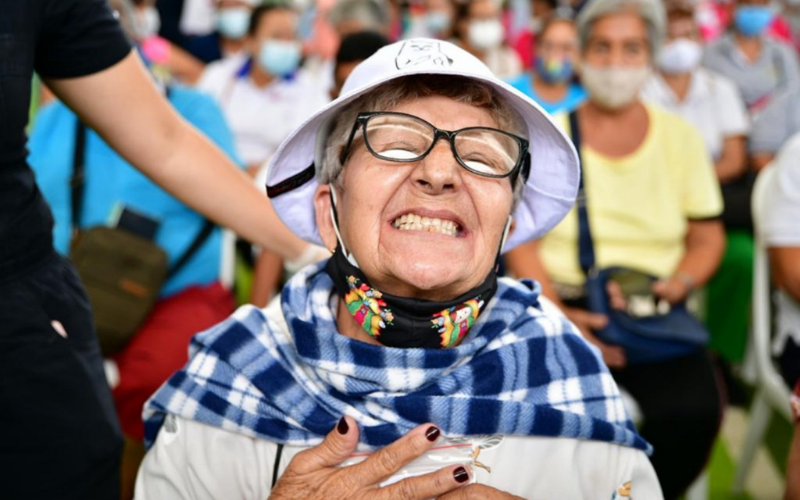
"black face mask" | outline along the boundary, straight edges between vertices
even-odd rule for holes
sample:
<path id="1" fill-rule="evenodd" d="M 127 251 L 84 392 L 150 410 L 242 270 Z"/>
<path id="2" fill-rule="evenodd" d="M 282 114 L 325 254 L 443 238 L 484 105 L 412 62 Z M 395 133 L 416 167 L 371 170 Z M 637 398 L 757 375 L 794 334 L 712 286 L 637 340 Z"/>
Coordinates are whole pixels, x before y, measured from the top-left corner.
<path id="1" fill-rule="evenodd" d="M 463 339 L 497 289 L 497 278 L 494 268 L 481 284 L 461 296 L 449 301 L 433 301 L 400 297 L 383 293 L 373 288 L 361 270 L 350 262 L 338 244 L 333 256 L 326 265 L 326 271 L 332 279 L 338 294 L 355 320 L 368 334 L 385 346 L 407 348 L 448 348 L 456 345 Z"/>

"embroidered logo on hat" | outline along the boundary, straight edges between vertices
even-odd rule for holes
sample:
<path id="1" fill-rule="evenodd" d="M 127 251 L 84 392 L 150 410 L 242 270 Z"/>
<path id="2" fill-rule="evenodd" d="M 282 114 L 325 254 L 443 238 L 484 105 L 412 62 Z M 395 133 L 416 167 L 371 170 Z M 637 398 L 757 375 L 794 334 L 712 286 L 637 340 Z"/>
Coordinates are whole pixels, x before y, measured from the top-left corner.
<path id="1" fill-rule="evenodd" d="M 401 70 L 409 67 L 427 63 L 439 66 L 452 66 L 454 61 L 441 50 L 441 43 L 437 41 L 424 40 L 411 40 L 402 43 L 400 50 L 395 60 L 397 69 Z"/>

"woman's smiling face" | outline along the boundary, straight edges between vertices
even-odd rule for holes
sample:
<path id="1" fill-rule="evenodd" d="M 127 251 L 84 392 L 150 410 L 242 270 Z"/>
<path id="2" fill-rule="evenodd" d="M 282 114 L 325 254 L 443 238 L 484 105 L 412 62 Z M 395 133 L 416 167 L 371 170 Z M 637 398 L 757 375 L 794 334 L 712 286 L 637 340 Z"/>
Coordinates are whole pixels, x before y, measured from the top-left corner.
<path id="1" fill-rule="evenodd" d="M 441 139 L 424 159 L 411 163 L 398 163 L 380 160 L 370 153 L 362 141 L 355 142 L 341 176 L 341 184 L 336 190 L 338 221 L 344 243 L 374 287 L 393 295 L 438 300 L 451 299 L 466 292 L 483 281 L 495 264 L 504 228 L 511 211 L 513 194 L 509 178 L 486 178 L 467 171 L 455 160 L 449 142 Z M 387 111 L 402 112 L 422 118 L 440 129 L 453 131 L 468 127 L 499 127 L 488 110 L 439 96 L 431 96 L 412 100 Z M 325 245 L 332 249 L 337 243 L 330 215 L 330 185 L 321 185 L 315 199 L 318 226 Z"/>

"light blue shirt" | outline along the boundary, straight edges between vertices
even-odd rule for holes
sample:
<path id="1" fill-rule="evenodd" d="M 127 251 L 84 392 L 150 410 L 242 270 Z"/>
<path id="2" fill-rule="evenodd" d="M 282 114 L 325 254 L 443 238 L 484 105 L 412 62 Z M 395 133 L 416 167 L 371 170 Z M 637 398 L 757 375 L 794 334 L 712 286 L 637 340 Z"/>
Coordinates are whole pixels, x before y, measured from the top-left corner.
<path id="1" fill-rule="evenodd" d="M 508 81 L 509 84 L 535 101 L 547 112 L 551 114 L 555 114 L 561 112 L 570 112 L 580 106 L 587 97 L 587 94 L 583 87 L 575 83 L 571 83 L 564 98 L 556 102 L 546 101 L 537 94 L 532 84 L 532 73 L 524 73 L 516 78 Z"/>
<path id="2" fill-rule="evenodd" d="M 204 225 L 204 218 L 157 186 L 113 151 L 97 134 L 89 130 L 86 137 L 84 198 L 79 227 L 84 228 L 114 223 L 113 215 L 123 206 L 158 220 L 160 225 L 155 238 L 156 243 L 166 251 L 171 265 L 184 253 Z M 55 222 L 53 234 L 55 247 L 61 254 L 67 254 L 70 246 L 72 221 L 70 184 L 77 118 L 64 104 L 57 102 L 41 109 L 32 131 L 29 143 L 30 154 L 28 160 L 36 175 L 39 187 L 51 207 Z M 211 97 L 194 90 L 178 86 L 171 86 L 169 96 L 170 102 L 181 115 L 221 148 L 229 157 L 235 158 L 232 135 L 218 106 Z M 207 285 L 219 279 L 221 252 L 221 230 L 217 227 L 206 241 L 180 271 L 166 282 L 161 292 L 162 297 L 174 294 L 194 285 Z M 193 166 L 187 166 L 186 172 L 191 172 Z M 204 193 L 211 198 L 215 194 L 211 193 Z"/>

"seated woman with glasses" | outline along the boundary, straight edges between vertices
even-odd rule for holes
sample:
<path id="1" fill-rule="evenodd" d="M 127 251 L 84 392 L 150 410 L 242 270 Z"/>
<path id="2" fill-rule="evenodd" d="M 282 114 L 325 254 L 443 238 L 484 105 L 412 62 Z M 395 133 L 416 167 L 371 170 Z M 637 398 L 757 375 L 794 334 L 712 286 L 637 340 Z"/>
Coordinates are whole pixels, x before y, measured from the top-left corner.
<path id="1" fill-rule="evenodd" d="M 548 232 L 572 207 L 579 182 L 578 160 L 567 138 L 534 103 L 495 77 L 479 60 L 448 42 L 411 40 L 386 46 L 353 70 L 340 96 L 292 134 L 282 145 L 270 165 L 267 191 L 278 214 L 298 236 L 333 250 L 332 259 L 299 272 L 265 311 L 245 306 L 222 324 L 194 338 L 190 363 L 153 396 L 146 407 L 147 432 L 152 444 L 138 476 L 137 498 L 375 499 L 476 498 L 663 498 L 647 454 L 650 446 L 636 434 L 600 355 L 540 293 L 537 283 L 496 277 L 500 253 Z"/>

